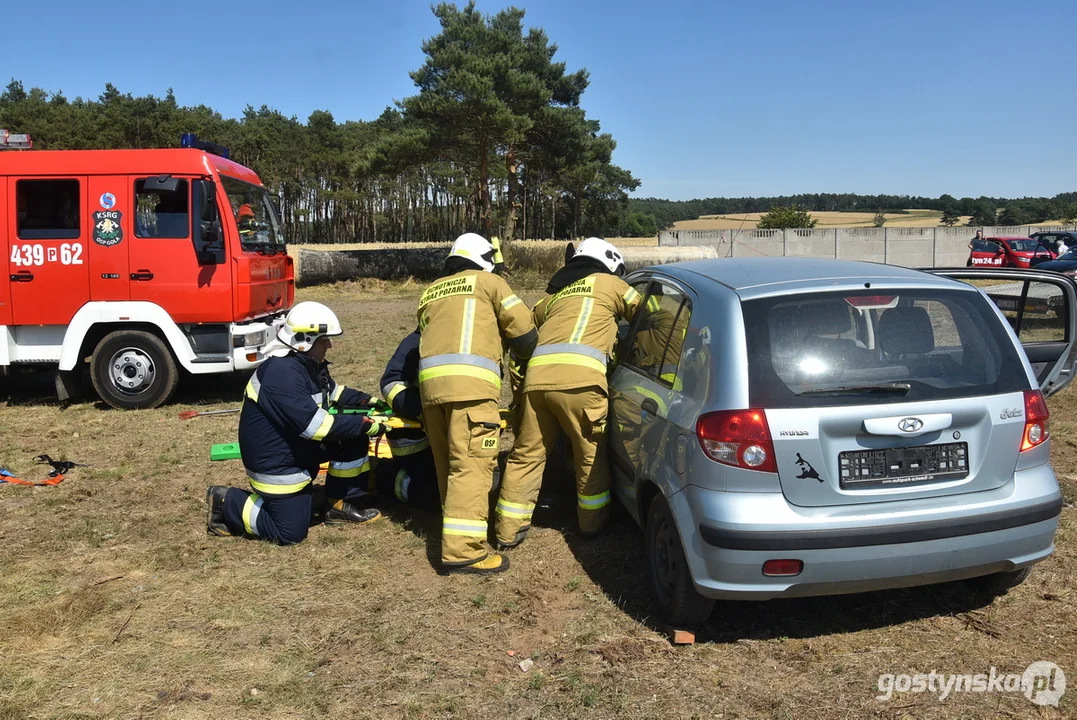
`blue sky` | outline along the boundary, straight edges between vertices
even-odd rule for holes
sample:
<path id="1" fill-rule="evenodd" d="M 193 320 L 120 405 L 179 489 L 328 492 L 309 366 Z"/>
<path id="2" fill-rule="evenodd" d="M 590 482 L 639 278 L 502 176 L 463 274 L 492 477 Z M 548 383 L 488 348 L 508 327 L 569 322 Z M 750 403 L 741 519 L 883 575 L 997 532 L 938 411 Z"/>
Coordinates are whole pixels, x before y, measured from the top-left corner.
<path id="1" fill-rule="evenodd" d="M 643 180 L 637 195 L 673 198 L 839 192 L 1008 197 L 1049 195 L 1077 190 L 1077 6 L 1076 0 L 841 2 L 689 2 L 682 0 L 519 0 L 528 24 L 544 27 L 571 71 L 585 66 L 592 80 L 581 104 L 619 142 L 614 160 Z M 162 95 L 172 86 L 181 105 L 207 104 L 227 116 L 238 116 L 246 105 L 265 104 L 305 120 L 313 109 L 329 110 L 337 120 L 373 120 L 387 105 L 415 91 L 407 72 L 422 65 L 421 41 L 439 31 L 427 1 L 378 2 L 331 0 L 193 3 L 42 1 L 19 5 L 29 20 L 0 43 L 0 80 L 11 78 L 69 96 L 98 97 L 107 81 L 126 93 Z M 480 0 L 479 10 L 493 14 L 505 4 Z"/>

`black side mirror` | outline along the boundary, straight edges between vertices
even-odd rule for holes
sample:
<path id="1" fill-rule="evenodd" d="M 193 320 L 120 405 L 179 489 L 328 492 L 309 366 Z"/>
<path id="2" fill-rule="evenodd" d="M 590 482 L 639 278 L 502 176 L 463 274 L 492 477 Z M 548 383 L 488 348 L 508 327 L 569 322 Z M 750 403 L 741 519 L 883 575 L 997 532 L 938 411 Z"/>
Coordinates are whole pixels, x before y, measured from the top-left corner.
<path id="1" fill-rule="evenodd" d="M 199 230 L 198 236 L 201 243 L 199 250 L 200 261 L 204 264 L 216 264 L 224 259 L 216 257 L 223 252 L 222 231 L 216 198 L 216 184 L 210 180 L 200 180 L 195 182 L 196 200 L 198 204 Z"/>
<path id="2" fill-rule="evenodd" d="M 272 206 L 278 225 L 283 225 L 283 218 L 281 210 L 281 195 L 274 193 L 270 195 L 272 202 Z"/>
<path id="3" fill-rule="evenodd" d="M 200 217 L 203 223 L 214 223 L 218 221 L 219 217 L 216 199 L 216 184 L 211 180 L 201 180 L 197 182 L 199 208 L 200 206 Z"/>

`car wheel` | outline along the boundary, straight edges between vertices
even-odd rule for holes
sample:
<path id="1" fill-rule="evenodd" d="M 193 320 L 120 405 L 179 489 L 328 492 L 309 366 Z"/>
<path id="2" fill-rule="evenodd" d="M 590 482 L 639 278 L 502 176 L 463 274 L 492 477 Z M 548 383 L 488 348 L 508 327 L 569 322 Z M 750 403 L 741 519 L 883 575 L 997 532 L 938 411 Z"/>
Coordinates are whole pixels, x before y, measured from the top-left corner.
<path id="1" fill-rule="evenodd" d="M 965 581 L 968 587 L 975 593 L 988 597 L 996 597 L 1004 594 L 1009 590 L 1023 583 L 1030 575 L 1031 567 L 1026 567 L 1012 572 L 1001 572 L 969 579 Z"/>
<path id="2" fill-rule="evenodd" d="M 94 387 L 103 400 L 113 407 L 120 409 L 155 408 L 167 401 L 175 391 L 179 378 L 176 364 L 169 350 L 158 337 L 148 332 L 127 330 L 114 332 L 104 337 L 95 349 L 91 361 L 91 375 Z"/>
<path id="3" fill-rule="evenodd" d="M 701 623 L 707 619 L 712 612 L 714 601 L 701 595 L 695 590 L 678 531 L 672 514 L 664 497 L 659 493 L 650 504 L 646 526 L 646 550 L 651 600 L 665 622 L 674 626 L 689 626 Z"/>

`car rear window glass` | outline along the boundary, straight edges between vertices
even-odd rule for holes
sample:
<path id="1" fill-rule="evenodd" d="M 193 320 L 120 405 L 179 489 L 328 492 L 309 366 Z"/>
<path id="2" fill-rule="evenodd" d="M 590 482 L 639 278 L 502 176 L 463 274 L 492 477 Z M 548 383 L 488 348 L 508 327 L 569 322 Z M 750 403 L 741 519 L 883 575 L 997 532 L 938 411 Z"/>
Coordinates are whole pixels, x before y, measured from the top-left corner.
<path id="1" fill-rule="evenodd" d="M 794 408 L 876 403 L 926 401 L 1014 392 L 1030 388 L 1018 351 L 985 297 L 968 291 L 924 289 L 879 293 L 819 293 L 754 300 L 742 303 L 747 338 L 751 407 Z"/>

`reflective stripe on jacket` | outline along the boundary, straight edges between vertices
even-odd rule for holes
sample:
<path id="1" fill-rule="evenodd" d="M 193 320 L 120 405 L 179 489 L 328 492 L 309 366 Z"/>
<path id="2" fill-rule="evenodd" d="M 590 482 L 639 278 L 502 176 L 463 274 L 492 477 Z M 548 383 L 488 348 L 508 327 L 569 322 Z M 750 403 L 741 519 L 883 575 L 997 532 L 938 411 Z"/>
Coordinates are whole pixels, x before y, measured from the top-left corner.
<path id="1" fill-rule="evenodd" d="M 639 293 L 618 277 L 603 273 L 595 273 L 570 284 L 555 294 L 545 296 L 534 308 L 534 318 L 539 331 L 538 344 L 527 369 L 524 390 L 565 389 L 592 386 L 607 388 L 606 373 L 608 360 L 616 340 L 618 319 L 632 320 L 642 299 Z"/>
<path id="2" fill-rule="evenodd" d="M 336 384 L 329 375 L 327 364 L 320 366 L 301 354 L 294 353 L 284 357 L 270 357 L 258 368 L 246 387 L 239 425 L 239 442 L 244 465 L 253 489 L 260 494 L 290 494 L 303 489 L 317 471 L 318 465 L 325 459 L 322 444 L 344 441 L 367 444 L 363 416 L 347 414 L 331 415 L 328 411 L 335 396 L 340 404 L 357 404 L 370 397 L 364 393 Z"/>
<path id="3" fill-rule="evenodd" d="M 422 405 L 419 388 L 419 354 L 420 334 L 417 329 L 402 340 L 388 362 L 381 379 L 380 387 L 383 396 L 397 417 L 421 421 Z M 430 446 L 423 429 L 395 429 L 390 432 L 387 439 L 392 456 L 399 457 L 420 452 Z"/>
<path id="4" fill-rule="evenodd" d="M 498 400 L 500 396 L 503 342 L 507 341 L 521 359 L 529 358 L 536 334 L 529 310 L 500 276 L 476 270 L 463 271 L 440 279 L 425 290 L 420 300 L 418 316 L 421 339 L 418 379 L 424 404 L 477 400 Z"/>
<path id="5" fill-rule="evenodd" d="M 417 329 L 402 340 L 388 362 L 380 381 L 381 392 L 385 400 L 391 407 L 396 416 L 416 420 L 420 419 L 422 408 L 418 385 L 419 377 L 419 355 L 420 333 Z"/>

